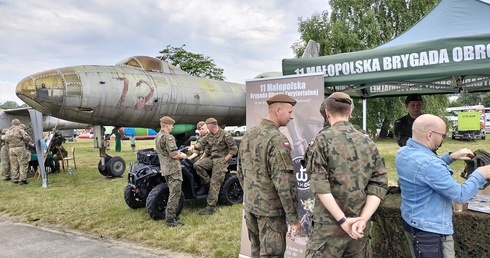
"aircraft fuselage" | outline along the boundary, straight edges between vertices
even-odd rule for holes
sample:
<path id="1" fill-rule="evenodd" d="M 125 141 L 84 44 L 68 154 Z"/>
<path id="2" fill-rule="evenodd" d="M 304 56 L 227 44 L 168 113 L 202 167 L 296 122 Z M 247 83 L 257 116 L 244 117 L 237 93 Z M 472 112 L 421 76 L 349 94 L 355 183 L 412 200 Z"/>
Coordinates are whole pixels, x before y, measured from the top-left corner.
<path id="1" fill-rule="evenodd" d="M 134 127 L 159 127 L 159 118 L 166 115 L 170 116 L 175 119 L 177 123 L 190 123 L 194 124 L 209 117 L 215 117 L 221 124 L 238 125 L 245 125 L 245 86 L 241 84 L 206 79 L 192 76 L 175 67 L 160 60 L 149 57 L 134 57 L 123 61 L 114 66 L 100 66 L 94 65 L 76 66 L 54 69 L 35 74 L 27 77 L 18 84 L 16 92 L 19 98 L 32 107 L 43 113 L 71 121 L 96 125 L 108 125 Z"/>

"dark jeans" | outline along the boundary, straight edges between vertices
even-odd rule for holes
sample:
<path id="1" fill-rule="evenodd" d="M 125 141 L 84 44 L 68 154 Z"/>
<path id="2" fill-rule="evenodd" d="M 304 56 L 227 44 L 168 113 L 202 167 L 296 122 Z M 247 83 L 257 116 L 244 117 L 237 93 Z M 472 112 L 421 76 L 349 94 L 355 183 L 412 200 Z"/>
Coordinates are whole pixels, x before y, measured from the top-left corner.
<path id="1" fill-rule="evenodd" d="M 408 224 L 402 219 L 403 227 L 406 232 L 410 233 L 413 237 L 411 247 L 416 258 L 444 258 L 443 247 L 443 238 L 447 236 L 444 235 L 425 231 L 412 227 Z"/>

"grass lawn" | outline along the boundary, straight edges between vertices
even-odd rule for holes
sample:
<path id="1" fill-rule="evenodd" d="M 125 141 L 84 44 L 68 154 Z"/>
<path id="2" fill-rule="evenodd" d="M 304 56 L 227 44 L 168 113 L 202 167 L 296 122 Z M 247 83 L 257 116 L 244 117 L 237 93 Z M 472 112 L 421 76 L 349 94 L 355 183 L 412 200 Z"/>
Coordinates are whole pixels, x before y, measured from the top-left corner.
<path id="1" fill-rule="evenodd" d="M 123 192 L 127 182 L 127 174 L 130 162 L 135 162 L 136 158 L 130 147 L 130 141 L 122 141 L 122 153 L 114 153 L 114 141 L 111 142 L 111 150 L 107 152 L 112 156 L 120 156 L 127 161 L 127 169 L 122 178 L 108 180 L 98 172 L 98 149 L 93 148 L 93 140 L 79 138 L 77 142 L 68 142 L 63 145 L 68 150 L 75 145 L 76 149 L 77 168 L 72 176 L 67 172 L 49 175 L 48 187 L 43 189 L 41 179 L 34 179 L 32 172 L 28 176 L 28 185 L 21 186 L 8 182 L 0 181 L 0 212 L 18 221 L 32 224 L 69 230 L 77 230 L 96 237 L 135 243 L 156 249 L 160 248 L 194 255 L 198 257 L 237 257 L 240 249 L 242 205 L 219 206 L 216 213 L 211 216 L 200 216 L 199 211 L 206 207 L 206 200 L 187 200 L 180 216 L 181 220 L 187 224 L 183 227 L 168 228 L 163 221 L 155 221 L 151 219 L 144 208 L 135 210 L 128 207 L 123 199 Z M 393 139 L 375 141 L 385 161 L 389 176 L 390 185 L 395 185 L 397 180 L 394 164 L 395 155 L 398 147 Z M 484 140 L 472 142 L 447 139 L 438 152 L 441 153 L 467 147 L 474 150 L 487 148 L 488 142 Z M 455 173 L 454 178 L 460 182 L 464 181 L 459 176 L 464 166 L 464 162 L 455 162 L 452 166 Z M 136 141 L 137 149 L 154 147 L 154 140 Z"/>

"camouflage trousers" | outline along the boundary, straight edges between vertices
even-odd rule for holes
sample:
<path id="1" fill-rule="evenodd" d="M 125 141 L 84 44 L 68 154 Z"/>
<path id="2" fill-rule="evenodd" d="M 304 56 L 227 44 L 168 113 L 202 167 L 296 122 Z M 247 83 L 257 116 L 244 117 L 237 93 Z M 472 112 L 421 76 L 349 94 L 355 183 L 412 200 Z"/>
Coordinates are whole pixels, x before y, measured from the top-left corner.
<path id="1" fill-rule="evenodd" d="M 9 178 L 11 177 L 10 170 L 10 163 L 9 154 L 9 150 L 8 146 L 5 145 L 1 147 L 1 151 L 2 167 L 2 174 L 3 178 Z"/>
<path id="2" fill-rule="evenodd" d="M 202 159 L 194 163 L 194 167 L 198 175 L 203 179 L 203 183 L 209 183 L 210 185 L 207 200 L 208 207 L 215 207 L 217 203 L 221 186 L 224 180 L 226 173 L 228 169 L 228 163 L 224 161 L 224 157 L 220 157 L 218 158 L 212 158 L 214 159 L 206 158 Z M 208 177 L 207 170 L 212 170 L 211 177 Z"/>
<path id="3" fill-rule="evenodd" d="M 13 147 L 9 148 L 9 155 L 11 170 L 11 178 L 13 182 L 16 182 L 26 180 L 27 176 L 27 173 L 28 163 L 30 159 L 30 153 L 28 158 L 27 156 L 27 150 L 23 147 Z"/>
<path id="4" fill-rule="evenodd" d="M 193 165 L 194 169 L 196 170 L 196 173 L 200 176 L 202 185 L 203 184 L 209 184 L 210 182 L 210 178 L 207 172 L 207 170 L 209 170 L 211 169 L 213 165 L 213 161 L 209 158 L 206 158 L 208 157 L 197 160 Z"/>
<path id="5" fill-rule="evenodd" d="M 266 216 L 259 216 L 244 210 L 244 218 L 245 218 L 248 231 L 249 240 L 251 241 L 251 258 L 262 257 L 284 257 L 284 253 L 286 249 L 286 236 L 288 229 L 285 216 L 268 217 Z"/>
<path id="6" fill-rule="evenodd" d="M 177 173 L 175 173 L 164 177 L 166 178 L 165 179 L 169 188 L 169 195 L 165 212 L 165 216 L 166 220 L 172 220 L 176 218 L 176 213 L 181 195 L 182 193 L 182 177 Z"/>
<path id="7" fill-rule="evenodd" d="M 349 237 L 349 236 L 339 225 L 333 225 L 317 223 L 313 223 L 313 230 L 307 244 L 306 258 L 321 258 L 325 257 L 338 258 L 342 257 L 357 258 L 369 258 L 369 240 L 370 222 L 368 222 L 364 231 L 365 235 L 363 238 L 355 240 Z"/>

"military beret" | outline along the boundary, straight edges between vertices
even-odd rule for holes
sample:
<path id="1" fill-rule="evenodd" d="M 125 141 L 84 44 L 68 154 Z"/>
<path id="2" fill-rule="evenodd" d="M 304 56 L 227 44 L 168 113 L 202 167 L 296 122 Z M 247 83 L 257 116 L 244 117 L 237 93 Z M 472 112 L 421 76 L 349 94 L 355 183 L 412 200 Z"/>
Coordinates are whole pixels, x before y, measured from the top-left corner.
<path id="1" fill-rule="evenodd" d="M 297 102 L 297 101 L 291 97 L 285 94 L 277 94 L 267 100 L 267 104 L 270 105 L 274 103 L 288 103 L 292 105 L 293 107 Z"/>
<path id="2" fill-rule="evenodd" d="M 168 116 L 162 116 L 164 117 L 160 118 L 160 122 L 165 124 L 169 124 L 171 125 L 175 123 L 175 120 Z"/>
<path id="3" fill-rule="evenodd" d="M 352 100 L 348 94 L 341 92 L 335 92 L 333 93 L 326 98 L 329 99 L 333 99 L 338 102 L 342 102 L 348 104 L 352 104 L 353 101 Z"/>
<path id="4" fill-rule="evenodd" d="M 422 98 L 422 96 L 418 94 L 411 94 L 407 96 L 405 100 L 405 104 L 407 105 L 412 101 L 423 101 Z"/>
<path id="5" fill-rule="evenodd" d="M 217 120 L 216 119 L 211 117 L 211 118 L 206 119 L 205 123 L 208 124 L 213 124 L 217 123 Z"/>
<path id="6" fill-rule="evenodd" d="M 200 129 L 203 125 L 207 124 L 203 121 L 199 121 L 196 126 L 197 129 Z"/>

